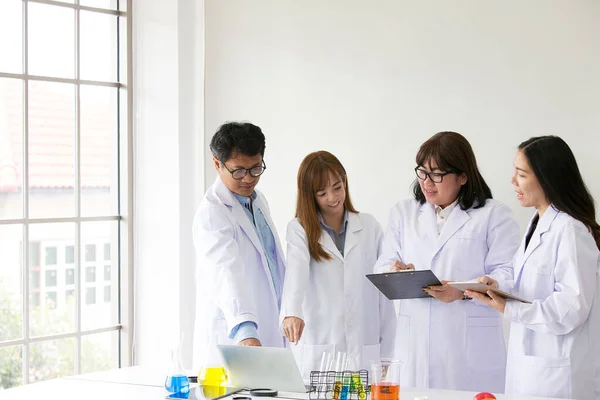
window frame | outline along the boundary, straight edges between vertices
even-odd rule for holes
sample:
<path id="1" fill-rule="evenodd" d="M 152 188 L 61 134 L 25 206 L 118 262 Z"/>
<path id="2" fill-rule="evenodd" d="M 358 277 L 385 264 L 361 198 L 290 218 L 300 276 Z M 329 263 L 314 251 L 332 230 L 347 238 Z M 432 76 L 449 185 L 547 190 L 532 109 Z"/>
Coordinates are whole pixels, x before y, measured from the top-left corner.
<path id="1" fill-rule="evenodd" d="M 112 10 L 81 5 L 79 0 L 68 3 L 52 0 L 22 0 L 22 73 L 9 73 L 0 71 L 0 78 L 16 79 L 22 82 L 23 103 L 22 150 L 22 218 L 12 219 L 0 219 L 0 226 L 15 224 L 22 225 L 21 267 L 22 319 L 22 334 L 20 339 L 1 341 L 0 348 L 22 346 L 22 373 L 21 384 L 30 384 L 30 345 L 37 343 L 70 338 L 75 339 L 74 372 L 78 375 L 82 370 L 82 339 L 89 335 L 118 331 L 118 368 L 132 365 L 133 317 L 133 150 L 131 145 L 133 141 L 133 92 L 132 87 L 133 75 L 132 24 L 131 13 L 133 0 L 114 0 L 117 6 Z M 74 183 L 76 213 L 74 217 L 54 218 L 29 218 L 29 127 L 29 81 L 42 81 L 74 84 L 76 92 L 75 178 Z M 118 91 L 117 165 L 118 171 L 116 186 L 118 208 L 116 213 L 95 217 L 81 217 L 81 151 L 80 144 L 81 126 L 80 91 L 82 85 L 113 87 Z M 71 332 L 33 337 L 30 333 L 30 295 L 38 293 L 40 305 L 44 303 L 46 290 L 45 284 L 45 254 L 39 242 L 39 266 L 30 266 L 29 238 L 30 224 L 69 222 L 75 224 L 74 263 L 59 269 L 57 265 L 49 267 L 57 273 L 57 286 L 49 289 L 56 294 L 57 302 L 71 289 L 75 290 L 76 313 L 75 318 L 75 331 Z M 115 276 L 112 300 L 117 302 L 118 316 L 116 324 L 88 330 L 81 330 L 81 313 L 85 303 L 85 245 L 82 241 L 81 223 L 113 220 L 118 224 L 116 248 L 112 249 L 114 263 L 112 272 Z M 29 75 L 28 70 L 28 7 L 30 3 L 42 4 L 73 9 L 75 17 L 75 78 L 58 78 L 47 76 Z M 80 19 L 81 11 L 107 14 L 117 17 L 117 79 L 111 82 L 84 80 L 80 79 Z M 74 268 L 74 285 L 64 285 L 60 294 L 60 282 L 69 267 Z M 30 270 L 39 271 L 39 288 L 30 290 Z M 106 282 L 96 280 L 94 286 L 96 293 L 96 303 L 104 301 L 98 297 L 98 292 L 105 287 Z M 58 260 L 65 256 L 65 247 L 56 246 Z M 107 263 L 102 256 L 97 265 Z M 96 249 L 96 256 L 103 254 Z"/>

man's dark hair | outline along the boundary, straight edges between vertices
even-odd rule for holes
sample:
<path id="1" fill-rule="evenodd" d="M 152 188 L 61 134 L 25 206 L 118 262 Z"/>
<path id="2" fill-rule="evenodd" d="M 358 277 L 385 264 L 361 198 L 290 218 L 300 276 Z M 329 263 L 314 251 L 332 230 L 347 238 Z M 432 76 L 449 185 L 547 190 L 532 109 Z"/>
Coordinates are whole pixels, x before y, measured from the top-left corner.
<path id="1" fill-rule="evenodd" d="M 250 123 L 232 122 L 227 122 L 219 127 L 219 128 L 212 138 L 210 144 L 210 148 L 213 156 L 224 163 L 229 160 L 233 152 L 239 153 L 248 156 L 254 156 L 260 154 L 264 157 L 265 147 L 265 137 L 260 127 Z"/>

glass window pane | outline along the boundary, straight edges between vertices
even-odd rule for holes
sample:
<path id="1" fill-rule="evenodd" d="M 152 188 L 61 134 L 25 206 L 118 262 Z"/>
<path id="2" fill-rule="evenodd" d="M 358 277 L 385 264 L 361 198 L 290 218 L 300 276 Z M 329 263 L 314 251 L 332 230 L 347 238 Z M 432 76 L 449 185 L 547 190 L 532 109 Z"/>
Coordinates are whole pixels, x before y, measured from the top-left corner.
<path id="1" fill-rule="evenodd" d="M 75 92 L 74 85 L 61 83 L 29 81 L 29 178 L 30 196 L 29 205 L 30 217 L 34 218 L 47 217 L 67 217 L 74 216 L 75 210 L 74 202 L 75 130 Z"/>
<path id="2" fill-rule="evenodd" d="M 110 254 L 110 243 L 105 243 L 104 246 L 104 260 L 106 261 L 110 261 L 111 259 Z"/>
<path id="3" fill-rule="evenodd" d="M 85 282 L 88 283 L 95 283 L 96 281 L 96 267 L 94 266 L 90 267 L 86 267 Z"/>
<path id="4" fill-rule="evenodd" d="M 68 285 L 73 285 L 74 283 L 74 268 L 67 268 L 65 271 L 65 284 Z"/>
<path id="5" fill-rule="evenodd" d="M 22 261 L 23 257 L 22 252 L 22 225 L 0 225 L 0 253 L 2 258 L 0 260 L 0 342 L 2 341 L 18 339 L 22 337 L 22 283 L 23 279 L 22 270 Z"/>
<path id="6" fill-rule="evenodd" d="M 30 286 L 32 290 L 38 290 L 40 289 L 41 275 L 39 268 L 30 271 Z"/>
<path id="7" fill-rule="evenodd" d="M 45 304 L 48 309 L 52 309 L 52 310 L 56 309 L 57 305 L 57 293 L 54 291 L 50 292 L 46 292 L 45 300 Z"/>
<path id="8" fill-rule="evenodd" d="M 0 390 L 22 385 L 22 358 L 23 350 L 22 346 L 11 346 L 9 347 L 0 348 Z"/>
<path id="9" fill-rule="evenodd" d="M 85 268 L 95 268 L 95 273 L 94 280 L 85 284 L 85 290 L 89 290 L 89 299 L 86 293 L 82 292 L 81 326 L 83 330 L 93 329 L 111 326 L 118 324 L 118 282 L 116 278 L 118 274 L 116 267 L 103 260 L 102 255 L 99 254 L 94 264 L 87 262 Z M 117 251 L 118 225 L 118 221 L 104 221 L 100 222 L 85 222 L 81 223 L 81 239 L 83 243 L 97 243 L 97 249 L 103 249 L 105 244 L 109 243 L 111 248 L 109 252 L 113 253 Z M 105 288 L 110 285 L 112 288 L 109 299 L 107 298 Z"/>
<path id="10" fill-rule="evenodd" d="M 80 69 L 81 79 L 88 80 L 117 82 L 117 77 L 118 54 L 117 51 L 117 25 L 118 17 L 111 15 L 93 12 L 80 11 Z"/>
<path id="11" fill-rule="evenodd" d="M 23 126 L 23 81 L 16 79 L 0 78 L 0 219 L 11 219 L 22 218 L 23 214 L 22 201 L 22 180 Z M 0 55 L 2 44 L 11 40 L 0 40 Z M 4 57 L 0 56 L 0 66 Z M 0 5 L 0 15 L 2 12 L 2 5 Z M 2 29 L 0 20 L 0 32 Z"/>
<path id="12" fill-rule="evenodd" d="M 81 373 L 95 372 L 118 368 L 118 331 L 112 331 L 98 334 L 82 336 L 81 341 Z"/>
<path id="13" fill-rule="evenodd" d="M 112 295 L 111 290 L 112 292 L 111 286 L 105 286 L 104 289 L 104 302 L 106 303 L 110 303 Z"/>
<path id="14" fill-rule="evenodd" d="M 118 28 L 119 32 L 119 50 L 120 54 L 119 65 L 119 82 L 127 85 L 127 73 L 128 61 L 126 56 L 127 54 L 127 24 L 128 22 L 126 17 L 120 17 L 119 22 Z M 121 2 L 125 4 L 127 2 L 123 1 Z M 126 100 L 124 103 L 126 104 Z"/>
<path id="15" fill-rule="evenodd" d="M 118 89 L 114 88 L 82 85 L 80 90 L 81 96 L 81 143 L 80 147 L 81 155 L 81 212 L 83 216 L 101 216 L 117 214 L 118 190 L 118 150 Z"/>
<path id="16" fill-rule="evenodd" d="M 85 245 L 85 261 L 88 262 L 95 262 L 96 260 L 96 245 L 94 244 L 89 244 Z"/>
<path id="17" fill-rule="evenodd" d="M 30 362 L 29 377 L 31 382 L 35 382 L 60 377 L 74 375 L 75 338 L 67 338 L 58 340 L 30 343 Z"/>
<path id="18" fill-rule="evenodd" d="M 88 305 L 92 305 L 96 304 L 96 287 L 90 287 L 86 288 L 86 295 L 85 293 L 86 300 L 85 304 Z"/>
<path id="19" fill-rule="evenodd" d="M 55 247 L 46 247 L 45 250 L 45 265 L 56 265 L 57 263 L 57 248 Z"/>
<path id="20" fill-rule="evenodd" d="M 126 3 L 126 0 L 119 0 L 121 1 L 115 0 L 80 0 L 80 4 L 85 6 L 99 8 L 107 9 L 116 10 L 118 9 L 118 5 L 120 6 L 120 10 L 124 10 L 124 5 L 119 3 Z"/>
<path id="21" fill-rule="evenodd" d="M 29 246 L 29 264 L 31 268 L 38 268 L 41 266 L 40 261 L 40 252 L 41 247 L 40 242 L 30 241 Z"/>
<path id="22" fill-rule="evenodd" d="M 74 78 L 75 52 L 74 40 L 75 36 L 75 10 L 70 8 L 31 2 L 28 6 L 28 74 L 68 78 Z"/>
<path id="23" fill-rule="evenodd" d="M 35 289 L 30 280 L 30 335 L 34 337 L 44 335 L 72 332 L 74 328 L 75 303 L 65 303 L 64 295 L 57 295 L 57 291 L 61 293 L 64 289 L 62 278 L 62 272 L 58 272 L 55 278 L 51 275 L 52 282 L 56 285 L 49 290 L 44 284 L 41 289 Z M 43 249 L 63 249 L 74 244 L 75 223 L 42 223 L 30 225 L 29 236 L 31 242 L 40 243 Z M 54 272 L 62 271 L 65 266 L 64 261 L 59 257 L 56 261 L 56 266 L 50 270 Z M 48 279 L 47 270 L 43 269 L 44 279 Z M 64 250 L 57 250 L 57 254 L 63 254 Z"/>
<path id="24" fill-rule="evenodd" d="M 65 251 L 65 263 L 68 264 L 73 264 L 75 256 L 74 255 L 74 246 L 66 246 Z"/>
<path id="25" fill-rule="evenodd" d="M 0 42 L 0 53 L 3 57 L 0 57 L 0 72 L 18 73 L 22 73 L 22 39 L 22 14 L 23 4 L 22 0 L 2 0 L 0 3 L 0 38 L 4 38 Z M 5 38 L 11 38 L 8 40 Z"/>
<path id="26" fill-rule="evenodd" d="M 57 285 L 57 271 L 55 270 L 47 270 L 45 273 L 45 287 L 56 287 Z"/>

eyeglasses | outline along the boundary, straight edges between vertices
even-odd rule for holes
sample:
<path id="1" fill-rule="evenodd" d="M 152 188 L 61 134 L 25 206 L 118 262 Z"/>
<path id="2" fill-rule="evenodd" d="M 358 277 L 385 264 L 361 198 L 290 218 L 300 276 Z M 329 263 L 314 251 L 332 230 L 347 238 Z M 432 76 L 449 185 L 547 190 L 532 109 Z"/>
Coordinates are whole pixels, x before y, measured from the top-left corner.
<path id="1" fill-rule="evenodd" d="M 459 171 L 453 170 L 441 173 L 435 172 L 428 172 L 416 166 L 415 171 L 416 175 L 418 179 L 425 181 L 428 177 L 434 183 L 440 183 L 443 181 L 443 177 L 450 174 L 456 173 Z"/>
<path id="2" fill-rule="evenodd" d="M 231 170 L 226 166 L 224 162 L 221 161 L 221 163 L 226 170 L 231 173 L 232 177 L 236 180 L 240 180 L 244 178 L 248 173 L 253 177 L 257 177 L 263 174 L 266 168 L 266 165 L 263 159 L 262 165 L 253 167 L 248 169 L 242 168 Z"/>

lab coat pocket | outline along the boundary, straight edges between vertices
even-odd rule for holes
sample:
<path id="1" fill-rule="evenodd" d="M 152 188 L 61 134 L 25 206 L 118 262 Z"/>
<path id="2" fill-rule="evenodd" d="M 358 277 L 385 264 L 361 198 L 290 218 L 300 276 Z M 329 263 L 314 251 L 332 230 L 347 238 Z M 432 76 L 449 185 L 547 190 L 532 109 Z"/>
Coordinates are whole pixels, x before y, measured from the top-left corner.
<path id="1" fill-rule="evenodd" d="M 501 318 L 493 317 L 467 317 L 466 328 L 467 356 L 467 360 L 468 368 L 474 371 L 491 371 L 505 369 L 506 357 Z"/>
<path id="2" fill-rule="evenodd" d="M 395 357 L 405 365 L 408 361 L 409 355 L 409 351 L 411 346 L 410 339 L 410 317 L 405 315 L 398 315 L 397 328 L 396 332 L 395 345 Z"/>
<path id="3" fill-rule="evenodd" d="M 311 371 L 317 371 L 320 369 L 320 365 L 322 358 L 323 353 L 327 352 L 334 356 L 335 356 L 334 348 L 334 344 L 316 345 L 311 345 L 305 344 L 303 349 L 302 372 L 303 378 L 307 379 L 311 377 L 310 376 Z"/>
<path id="4" fill-rule="evenodd" d="M 570 359 L 567 357 L 542 357 L 521 355 L 515 358 L 515 363 L 520 371 L 520 376 L 513 380 L 512 383 L 515 387 L 510 392 L 531 396 L 568 398 L 572 397 L 571 388 L 571 372 Z"/>
<path id="5" fill-rule="evenodd" d="M 359 370 L 360 369 L 365 369 L 370 372 L 371 366 L 371 361 L 379 361 L 381 357 L 380 352 L 380 344 L 375 344 L 373 345 L 363 345 L 362 348 L 361 360 L 361 364 L 357 366 Z"/>

